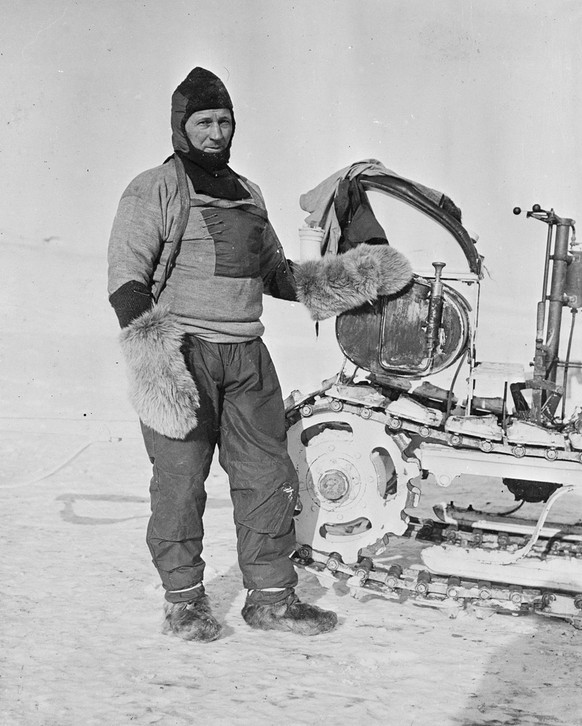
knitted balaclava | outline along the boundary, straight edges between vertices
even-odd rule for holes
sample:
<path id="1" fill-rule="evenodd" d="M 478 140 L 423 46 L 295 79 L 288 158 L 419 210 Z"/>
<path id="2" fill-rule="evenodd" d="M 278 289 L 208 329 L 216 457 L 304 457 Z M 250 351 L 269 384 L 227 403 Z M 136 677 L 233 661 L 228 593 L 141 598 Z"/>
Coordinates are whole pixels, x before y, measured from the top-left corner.
<path id="1" fill-rule="evenodd" d="M 225 86 L 219 78 L 211 72 L 201 67 L 195 67 L 177 88 L 172 96 L 171 124 L 172 128 L 172 142 L 174 150 L 209 171 L 224 168 L 229 161 L 232 136 L 228 146 L 224 151 L 217 154 L 209 154 L 194 148 L 189 140 L 185 130 L 185 125 L 190 116 L 197 111 L 211 109 L 226 108 L 230 110 L 233 117 L 233 136 L 234 134 L 234 117 L 232 101 Z"/>

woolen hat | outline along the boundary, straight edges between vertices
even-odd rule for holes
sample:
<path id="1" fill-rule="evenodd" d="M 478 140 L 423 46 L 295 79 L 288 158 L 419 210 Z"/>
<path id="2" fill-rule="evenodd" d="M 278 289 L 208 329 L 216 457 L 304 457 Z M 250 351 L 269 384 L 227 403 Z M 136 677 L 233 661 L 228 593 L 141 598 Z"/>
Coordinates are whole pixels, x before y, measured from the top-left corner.
<path id="1" fill-rule="evenodd" d="M 173 148 L 178 151 L 188 152 L 189 148 L 184 132 L 184 126 L 190 116 L 197 111 L 211 109 L 226 108 L 233 111 L 233 105 L 228 92 L 222 81 L 215 74 L 201 67 L 196 67 L 191 71 L 183 82 L 177 87 L 172 96 L 172 116 Z"/>
<path id="2" fill-rule="evenodd" d="M 196 67 L 191 71 L 187 77 L 175 90 L 187 99 L 186 110 L 187 117 L 197 111 L 209 109 L 226 108 L 233 110 L 232 102 L 227 90 L 223 83 L 215 74 L 201 67 Z"/>

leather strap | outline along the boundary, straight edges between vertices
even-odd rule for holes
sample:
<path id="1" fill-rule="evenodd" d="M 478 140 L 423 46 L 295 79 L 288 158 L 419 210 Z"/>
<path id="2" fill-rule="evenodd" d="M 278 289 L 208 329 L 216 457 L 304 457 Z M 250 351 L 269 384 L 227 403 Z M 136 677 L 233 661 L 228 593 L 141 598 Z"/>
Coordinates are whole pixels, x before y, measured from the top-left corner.
<path id="1" fill-rule="evenodd" d="M 190 204 L 191 200 L 186 173 L 183 162 L 176 153 L 173 157 L 175 163 L 180 201 L 180 212 L 176 226 L 176 230 L 168 258 L 161 278 L 158 284 L 157 289 L 154 295 L 154 303 L 158 301 L 160 295 L 164 288 L 171 273 L 180 248 L 180 244 L 186 229 L 190 212 Z"/>

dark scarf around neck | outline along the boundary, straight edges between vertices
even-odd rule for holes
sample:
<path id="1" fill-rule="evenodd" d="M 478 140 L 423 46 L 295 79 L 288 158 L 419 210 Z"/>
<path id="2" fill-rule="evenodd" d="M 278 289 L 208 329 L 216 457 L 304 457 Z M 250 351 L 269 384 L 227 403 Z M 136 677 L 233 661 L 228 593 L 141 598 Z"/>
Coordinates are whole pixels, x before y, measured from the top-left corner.
<path id="1" fill-rule="evenodd" d="M 184 163 L 185 170 L 192 183 L 196 193 L 218 198 L 234 201 L 250 198 L 250 194 L 242 185 L 237 174 L 228 167 L 227 163 L 230 156 L 230 148 L 219 154 L 214 155 L 202 152 L 191 147 L 189 153 L 177 152 Z"/>

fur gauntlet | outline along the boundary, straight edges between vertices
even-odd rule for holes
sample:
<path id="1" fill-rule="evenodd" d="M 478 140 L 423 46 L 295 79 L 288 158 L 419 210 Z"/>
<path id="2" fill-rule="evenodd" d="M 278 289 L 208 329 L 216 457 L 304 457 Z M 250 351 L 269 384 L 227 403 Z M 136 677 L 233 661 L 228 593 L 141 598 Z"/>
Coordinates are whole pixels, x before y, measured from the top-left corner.
<path id="1" fill-rule="evenodd" d="M 149 427 L 170 438 L 184 438 L 197 424 L 196 412 L 199 406 L 199 397 L 197 387 L 187 367 L 181 348 L 183 341 L 183 332 L 170 313 L 162 306 L 154 306 L 130 323 L 120 334 L 120 342 L 127 366 L 129 381 L 129 398 L 141 421 Z"/>
<path id="2" fill-rule="evenodd" d="M 312 260 L 294 264 L 294 272 L 297 288 L 297 297 L 310 311 L 312 319 L 321 320 L 337 315 L 375 300 L 381 295 L 392 295 L 404 288 L 412 278 L 412 269 L 407 258 L 389 245 L 372 245 L 363 243 L 343 254 L 326 256 L 319 260 Z"/>

